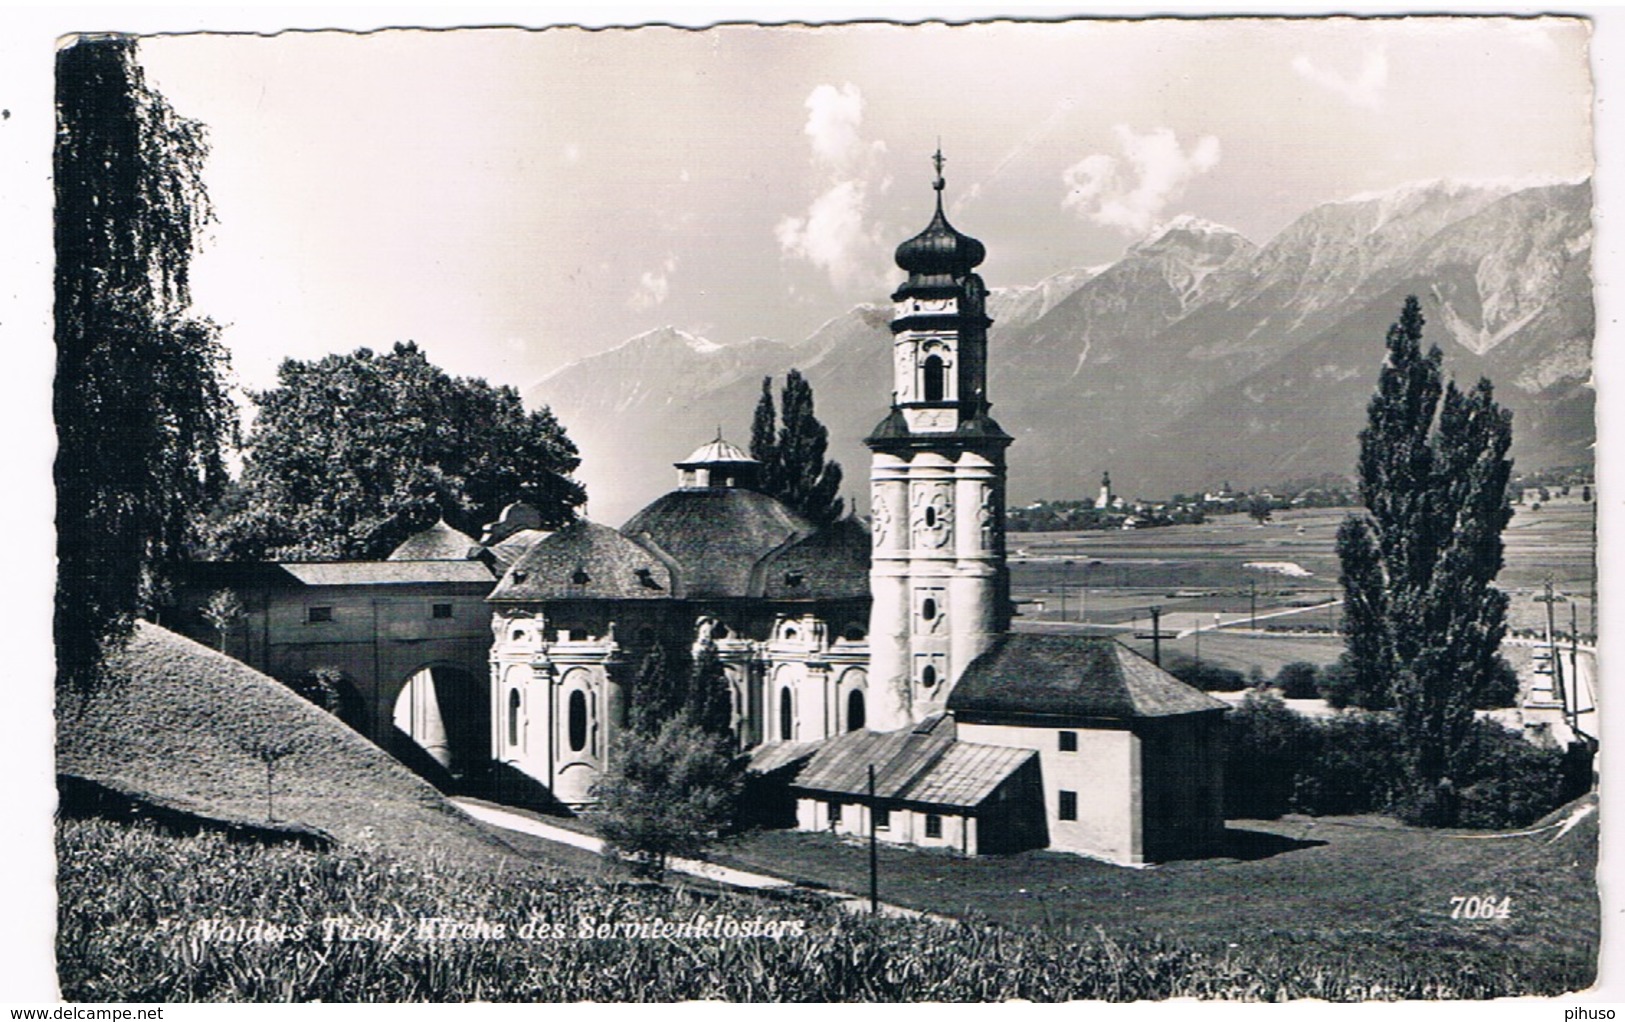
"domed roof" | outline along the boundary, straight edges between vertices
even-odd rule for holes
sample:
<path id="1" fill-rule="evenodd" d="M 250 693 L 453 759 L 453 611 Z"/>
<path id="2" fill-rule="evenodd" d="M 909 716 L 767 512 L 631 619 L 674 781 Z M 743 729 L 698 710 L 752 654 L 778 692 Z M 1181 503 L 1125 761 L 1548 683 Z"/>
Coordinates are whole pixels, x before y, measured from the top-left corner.
<path id="1" fill-rule="evenodd" d="M 448 525 L 443 518 L 434 525 L 410 536 L 388 555 L 387 560 L 395 561 L 416 560 L 468 560 L 478 556 L 481 548 L 473 538 Z"/>
<path id="2" fill-rule="evenodd" d="M 758 464 L 758 462 L 736 446 L 722 439 L 719 433 L 716 439 L 698 448 L 687 458 L 677 463 L 677 467 L 689 467 L 713 464 Z"/>
<path id="3" fill-rule="evenodd" d="M 670 566 L 652 552 L 613 529 L 580 519 L 533 543 L 504 574 L 489 599 L 495 602 L 574 599 L 665 599 L 672 595 Z"/>
<path id="4" fill-rule="evenodd" d="M 935 215 L 924 231 L 901 243 L 896 250 L 895 259 L 898 266 L 910 273 L 910 284 L 935 283 L 917 278 L 938 278 L 945 282 L 965 276 L 985 259 L 986 249 L 981 242 L 956 230 L 948 221 L 943 211 L 942 193 L 946 183 L 940 173 L 943 160 L 940 150 L 933 156 L 938 174 L 932 185 L 937 194 Z"/>
<path id="5" fill-rule="evenodd" d="M 939 189 L 935 215 L 924 231 L 901 243 L 896 250 L 895 259 L 898 266 L 915 277 L 961 277 L 969 273 L 985 259 L 986 249 L 982 242 L 960 232 L 949 223 L 943 211 Z"/>
<path id="6" fill-rule="evenodd" d="M 622 534 L 669 557 L 676 564 L 678 595 L 690 598 L 760 596 L 760 579 L 752 579 L 758 562 L 787 543 L 812 533 L 814 527 L 771 496 L 743 488 L 672 490 L 637 513 L 621 529 Z"/>

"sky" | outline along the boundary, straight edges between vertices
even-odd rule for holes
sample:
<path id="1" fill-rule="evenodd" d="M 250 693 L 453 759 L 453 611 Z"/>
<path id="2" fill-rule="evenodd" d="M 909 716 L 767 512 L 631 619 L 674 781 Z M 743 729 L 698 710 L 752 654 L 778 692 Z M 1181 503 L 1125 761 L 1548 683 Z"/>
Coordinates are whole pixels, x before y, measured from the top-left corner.
<path id="1" fill-rule="evenodd" d="M 1430 177 L 1574 179 L 1592 172 L 1588 30 L 1583 21 L 1456 18 L 1021 22 L 920 26 L 765 27 L 419 31 L 153 36 L 140 45 L 149 79 L 181 113 L 207 124 L 213 148 L 204 174 L 219 219 L 194 265 L 196 309 L 221 323 L 244 388 L 272 386 L 279 361 L 415 339 L 447 371 L 526 387 L 560 366 L 666 324 L 726 345 L 760 336 L 796 341 L 858 302 L 883 301 L 899 279 L 890 253 L 930 219 L 932 154 L 941 140 L 951 220 L 990 246 L 982 272 L 991 287 L 1032 283 L 1060 270 L 1109 262 L 1164 221 L 1185 213 L 1227 225 L 1261 243 L 1315 204 Z"/>

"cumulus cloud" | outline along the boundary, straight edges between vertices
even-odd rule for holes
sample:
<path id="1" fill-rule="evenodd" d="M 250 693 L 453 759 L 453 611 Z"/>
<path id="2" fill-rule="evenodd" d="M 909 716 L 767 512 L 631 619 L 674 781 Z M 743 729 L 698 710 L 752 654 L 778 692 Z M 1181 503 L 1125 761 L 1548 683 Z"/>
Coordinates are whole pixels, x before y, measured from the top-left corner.
<path id="1" fill-rule="evenodd" d="M 661 266 L 654 270 L 646 271 L 640 275 L 638 284 L 628 303 L 635 310 L 644 311 L 663 304 L 670 295 L 670 276 L 677 270 L 678 262 L 676 256 L 668 256 Z"/>
<path id="2" fill-rule="evenodd" d="M 1312 83 L 1336 94 L 1354 107 L 1372 110 L 1380 109 L 1388 80 L 1388 63 L 1385 50 L 1378 48 L 1367 52 L 1361 68 L 1349 76 L 1318 66 L 1307 55 L 1301 54 L 1294 58 L 1291 65 L 1296 73 Z"/>
<path id="3" fill-rule="evenodd" d="M 1113 127 L 1122 155 L 1093 154 L 1067 168 L 1062 175 L 1067 190 L 1062 206 L 1090 221 L 1122 231 L 1131 236 L 1143 236 L 1159 220 L 1169 204 L 1180 197 L 1191 180 L 1217 166 L 1222 152 L 1217 138 L 1210 135 L 1197 139 L 1188 149 L 1182 146 L 1172 129 L 1157 128 L 1141 134 L 1125 124 Z"/>
<path id="4" fill-rule="evenodd" d="M 879 281 L 878 256 L 884 250 L 876 231 L 868 221 L 869 195 L 885 186 L 880 174 L 880 158 L 886 149 L 882 141 L 866 142 L 861 133 L 864 103 L 860 89 L 850 83 L 838 87 L 823 83 L 812 90 L 805 103 L 808 114 L 803 131 L 809 140 L 814 164 L 823 181 L 802 214 L 782 217 L 774 231 L 784 257 L 802 260 L 825 272 L 834 286 L 845 291 L 870 286 Z"/>

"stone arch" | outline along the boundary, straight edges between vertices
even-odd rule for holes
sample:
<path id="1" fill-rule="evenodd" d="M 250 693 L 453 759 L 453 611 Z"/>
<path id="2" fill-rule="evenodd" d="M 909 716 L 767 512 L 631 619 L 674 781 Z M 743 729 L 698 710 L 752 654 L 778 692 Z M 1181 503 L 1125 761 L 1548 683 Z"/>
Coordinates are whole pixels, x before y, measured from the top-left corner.
<path id="1" fill-rule="evenodd" d="M 393 723 L 395 728 L 455 779 L 467 778 L 482 771 L 489 761 L 490 709 L 488 686 L 484 681 L 460 666 L 441 662 L 432 662 L 423 665 L 408 675 L 393 703 Z"/>

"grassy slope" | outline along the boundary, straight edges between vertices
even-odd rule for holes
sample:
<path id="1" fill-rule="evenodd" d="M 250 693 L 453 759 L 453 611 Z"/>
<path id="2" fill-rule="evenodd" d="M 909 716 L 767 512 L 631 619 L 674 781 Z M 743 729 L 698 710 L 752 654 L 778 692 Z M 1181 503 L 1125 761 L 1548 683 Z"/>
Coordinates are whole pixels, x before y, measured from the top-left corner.
<path id="1" fill-rule="evenodd" d="M 141 624 L 127 647 L 109 662 L 109 687 L 86 702 L 72 695 L 59 697 L 57 769 L 176 805 L 205 817 L 260 823 L 266 819 L 266 769 L 256 750 L 268 744 L 286 743 L 291 751 L 274 765 L 274 817 L 318 828 L 353 846 L 413 854 L 433 851 L 458 857 L 488 858 L 505 852 L 504 846 L 446 802 L 436 790 L 357 733 L 270 678 L 238 662 L 157 626 Z"/>

